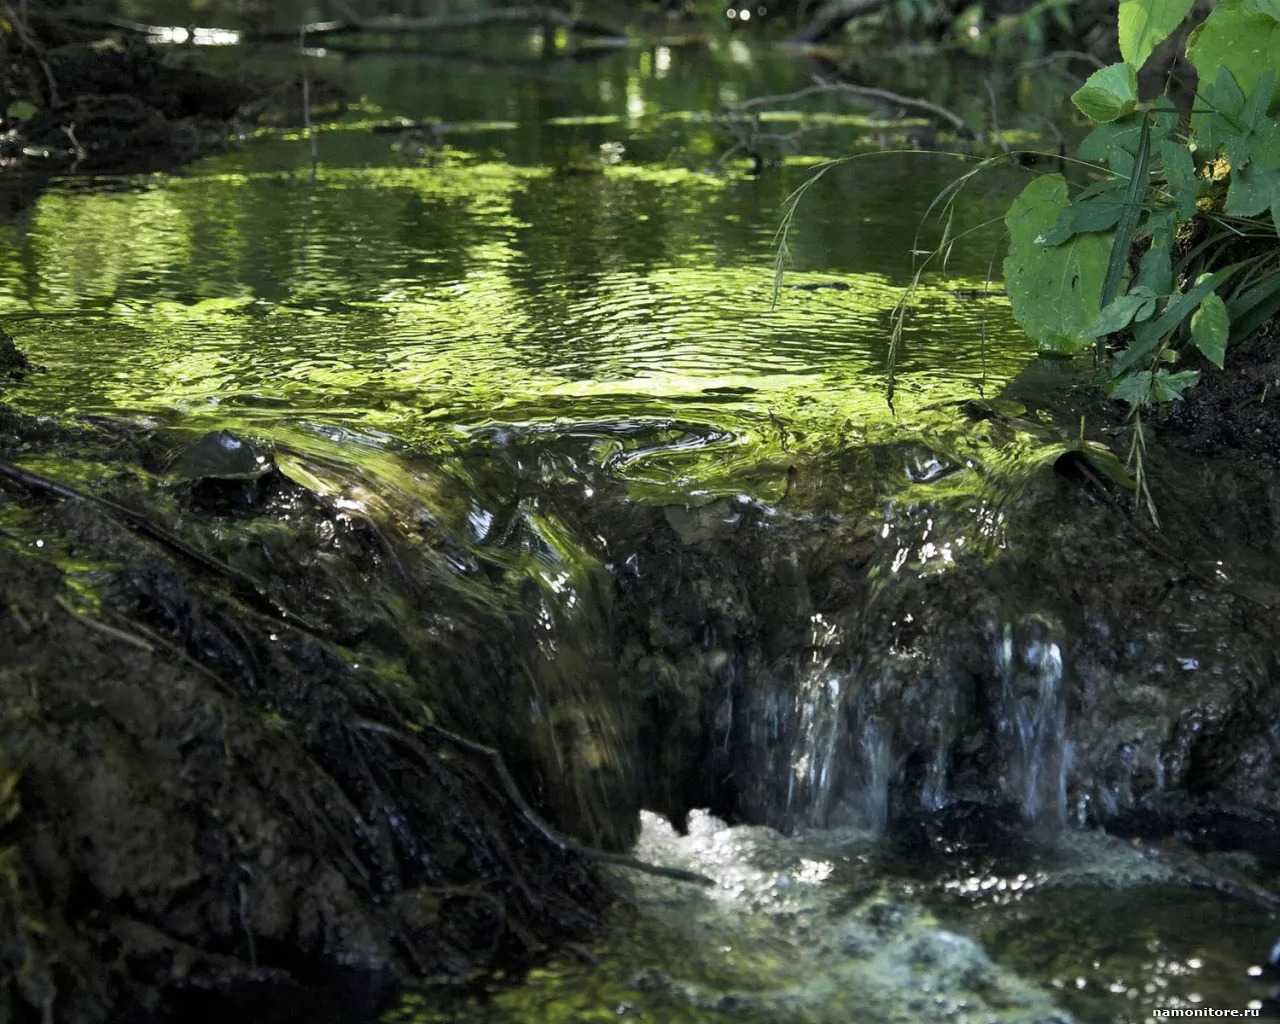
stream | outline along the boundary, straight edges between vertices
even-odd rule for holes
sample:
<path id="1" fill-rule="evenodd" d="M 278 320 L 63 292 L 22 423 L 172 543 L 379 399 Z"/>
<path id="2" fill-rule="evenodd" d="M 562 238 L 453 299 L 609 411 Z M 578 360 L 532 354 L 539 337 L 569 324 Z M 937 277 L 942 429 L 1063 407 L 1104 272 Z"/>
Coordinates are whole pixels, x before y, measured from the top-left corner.
<path id="1" fill-rule="evenodd" d="M 968 164 L 916 147 L 923 127 L 822 100 L 798 156 L 756 174 L 705 109 L 806 84 L 803 62 L 737 34 L 700 46 L 660 45 L 537 67 L 518 48 L 501 68 L 382 55 L 314 61 L 362 100 L 318 130 L 315 163 L 301 131 L 274 128 L 174 175 L 57 181 L 0 231 L 0 322 L 42 372 L 4 395 L 26 415 L 121 418 L 186 445 L 223 430 L 269 454 L 284 475 L 366 520 L 440 543 L 430 551 L 435 641 L 476 647 L 477 676 L 422 698 L 492 745 L 527 744 L 521 780 L 544 813 L 581 840 L 710 877 L 709 887 L 607 867 L 622 895 L 601 935 L 519 978 L 416 987 L 399 997 L 387 1021 L 519 1024 L 612 1021 L 1135 1023 L 1170 1009 L 1214 1008 L 1280 1016 L 1262 965 L 1275 937 L 1280 861 L 1266 817 L 1235 812 L 1267 789 L 1280 738 L 1267 701 L 1241 702 L 1274 679 L 1277 547 L 1245 518 L 1215 511 L 1249 477 L 1229 461 L 1169 471 L 1168 564 L 1132 538 L 1127 516 L 1061 471 L 1086 409 L 1088 369 L 1041 364 L 998 293 L 1000 215 L 1030 172 L 998 169 L 960 196 L 953 231 L 973 229 L 942 272 L 923 278 L 889 377 L 891 312 L 913 275 L 912 242 L 931 199 Z M 191 522 L 188 538 L 253 572 L 259 557 L 236 524 Z M 511 623 L 507 652 L 524 680 L 505 691 L 483 681 L 487 621 Z M 778 228 L 788 198 L 828 156 L 853 155 L 806 190 L 788 234 L 789 260 L 774 299 Z M 69 450 L 26 467 L 86 487 L 103 467 Z M 965 68 L 924 73 L 961 94 Z M 1128 436 L 1118 428 L 1101 439 L 1123 458 Z M 373 131 L 403 118 L 440 129 Z M 352 616 L 382 597 L 352 592 Z"/>

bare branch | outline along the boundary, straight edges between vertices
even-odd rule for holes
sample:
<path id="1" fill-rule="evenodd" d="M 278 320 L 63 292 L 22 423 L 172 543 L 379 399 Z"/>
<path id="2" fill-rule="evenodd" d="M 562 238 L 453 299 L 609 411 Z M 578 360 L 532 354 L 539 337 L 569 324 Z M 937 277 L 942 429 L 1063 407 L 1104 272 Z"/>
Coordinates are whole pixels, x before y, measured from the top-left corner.
<path id="1" fill-rule="evenodd" d="M 502 25 L 515 26 L 550 26 L 585 35 L 620 38 L 626 35 L 612 27 L 574 17 L 562 11 L 547 7 L 503 7 L 469 14 L 411 18 L 399 17 L 381 17 L 357 20 L 342 20 L 312 23 L 295 30 L 246 33 L 244 40 L 249 42 L 282 41 L 295 39 L 300 31 L 309 40 L 355 34 L 430 34 L 465 31 Z"/>
<path id="2" fill-rule="evenodd" d="M 758 97 L 735 104 L 731 109 L 735 112 L 745 112 L 753 109 L 792 102 L 817 95 L 830 94 L 840 95 L 852 101 L 870 101 L 921 110 L 949 123 L 965 136 L 973 138 L 975 134 L 963 119 L 949 110 L 927 100 L 906 96 L 887 90 L 842 82 L 825 80 L 815 76 L 815 85 L 791 93 Z"/>
<path id="3" fill-rule="evenodd" d="M 886 5 L 890 0 L 830 0 L 819 8 L 814 18 L 792 35 L 790 42 L 799 43 L 816 43 L 826 38 L 855 17 L 875 11 Z"/>

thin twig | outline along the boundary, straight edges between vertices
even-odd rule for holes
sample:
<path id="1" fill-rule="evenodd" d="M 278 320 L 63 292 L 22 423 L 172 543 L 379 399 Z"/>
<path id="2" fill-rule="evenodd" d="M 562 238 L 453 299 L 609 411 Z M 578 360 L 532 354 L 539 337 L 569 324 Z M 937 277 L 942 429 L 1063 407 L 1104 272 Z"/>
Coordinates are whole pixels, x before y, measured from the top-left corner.
<path id="1" fill-rule="evenodd" d="M 553 828 L 525 800 L 500 755 L 496 750 L 434 725 L 422 725 L 422 730 L 459 748 L 489 761 L 509 799 L 514 803 L 526 821 L 555 846 L 565 852 L 573 852 L 600 861 L 658 876 L 705 885 L 715 885 L 714 880 L 692 871 L 650 864 L 627 855 L 598 850 L 587 846 Z M 386 735 L 410 749 L 425 763 L 430 757 L 415 737 L 385 724 L 364 719 L 359 719 L 352 723 L 357 728 Z"/>
<path id="2" fill-rule="evenodd" d="M 964 120 L 952 112 L 930 101 L 907 96 L 884 89 L 861 86 L 846 82 L 825 80 L 815 75 L 814 85 L 789 93 L 757 97 L 734 105 L 729 109 L 736 113 L 767 106 L 775 106 L 818 95 L 835 94 L 853 100 L 871 100 L 925 111 L 949 123 L 968 137 L 974 137 L 975 133 Z"/>
<path id="3" fill-rule="evenodd" d="M 853 18 L 872 12 L 886 5 L 890 0 L 830 0 L 820 8 L 813 19 L 792 35 L 790 42 L 799 43 L 814 43 L 823 40 Z"/>
<path id="4" fill-rule="evenodd" d="M 129 644 L 148 653 L 154 653 L 152 646 L 146 641 L 139 637 L 118 629 L 77 611 L 60 596 L 54 596 L 54 603 L 78 622 L 87 627 L 112 638 Z"/>

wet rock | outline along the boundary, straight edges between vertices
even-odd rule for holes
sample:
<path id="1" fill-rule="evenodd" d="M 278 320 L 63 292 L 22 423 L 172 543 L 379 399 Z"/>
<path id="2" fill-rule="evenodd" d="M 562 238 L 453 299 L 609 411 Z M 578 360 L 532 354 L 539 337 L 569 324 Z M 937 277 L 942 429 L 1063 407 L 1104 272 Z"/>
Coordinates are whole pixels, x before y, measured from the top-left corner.
<path id="1" fill-rule="evenodd" d="M 179 453 L 170 464 L 169 469 L 177 477 L 189 480 L 211 479 L 245 481 L 257 480 L 276 468 L 271 454 L 224 430 L 208 433 Z"/>
<path id="2" fill-rule="evenodd" d="M 489 758 L 433 734 L 423 691 L 378 666 L 377 652 L 363 647 L 358 666 L 314 625 L 244 588 L 224 590 L 230 578 L 162 541 L 163 533 L 133 533 L 111 509 L 88 500 L 46 501 L 7 481 L 0 488 L 0 741 L 1 767 L 0 852 L 6 866 L 0 912 L 0 1014 L 14 1020 L 44 1013 L 76 1024 L 125 1019 L 216 1020 L 251 1005 L 282 1021 L 353 1019 L 356 1012 L 372 1015 L 386 983 L 412 975 L 458 976 L 503 963 L 527 963 L 544 945 L 580 934 L 596 919 L 605 898 L 588 860 L 550 840 L 497 783 Z M 57 430 L 10 415 L 0 449 L 54 439 L 88 458 L 115 459 L 138 446 L 100 426 Z M 336 574 L 310 576 L 316 618 L 334 604 L 335 581 L 392 569 L 385 551 L 378 557 L 323 562 Z M 296 487 L 281 503 L 299 517 L 337 514 L 320 501 L 302 502 Z M 122 473 L 117 496 L 143 509 L 144 477 Z M 57 562 L 73 553 L 79 575 L 74 590 Z M 274 567 L 287 575 L 305 572 L 278 548 Z M 439 689 L 430 697 L 443 712 L 449 703 Z M 433 670 L 460 678 L 440 657 Z"/>
<path id="3" fill-rule="evenodd" d="M 24 353 L 18 349 L 12 336 L 0 329 L 0 378 L 7 378 L 14 381 L 22 381 L 30 372 L 43 370 L 40 366 L 34 368 Z"/>

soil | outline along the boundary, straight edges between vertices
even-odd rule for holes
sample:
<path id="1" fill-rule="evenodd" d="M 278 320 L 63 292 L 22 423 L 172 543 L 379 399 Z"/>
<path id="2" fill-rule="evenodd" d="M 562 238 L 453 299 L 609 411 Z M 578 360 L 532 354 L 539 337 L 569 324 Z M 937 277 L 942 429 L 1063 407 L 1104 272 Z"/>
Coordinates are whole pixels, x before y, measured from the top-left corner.
<path id="1" fill-rule="evenodd" d="M 1223 372 L 1200 360 L 1201 379 L 1182 402 L 1172 404 L 1158 421 L 1162 431 L 1173 441 L 1198 453 L 1211 455 L 1226 452 L 1242 453 L 1272 462 L 1280 457 L 1280 375 L 1280 319 L 1274 319 L 1243 343 L 1228 350 Z"/>

